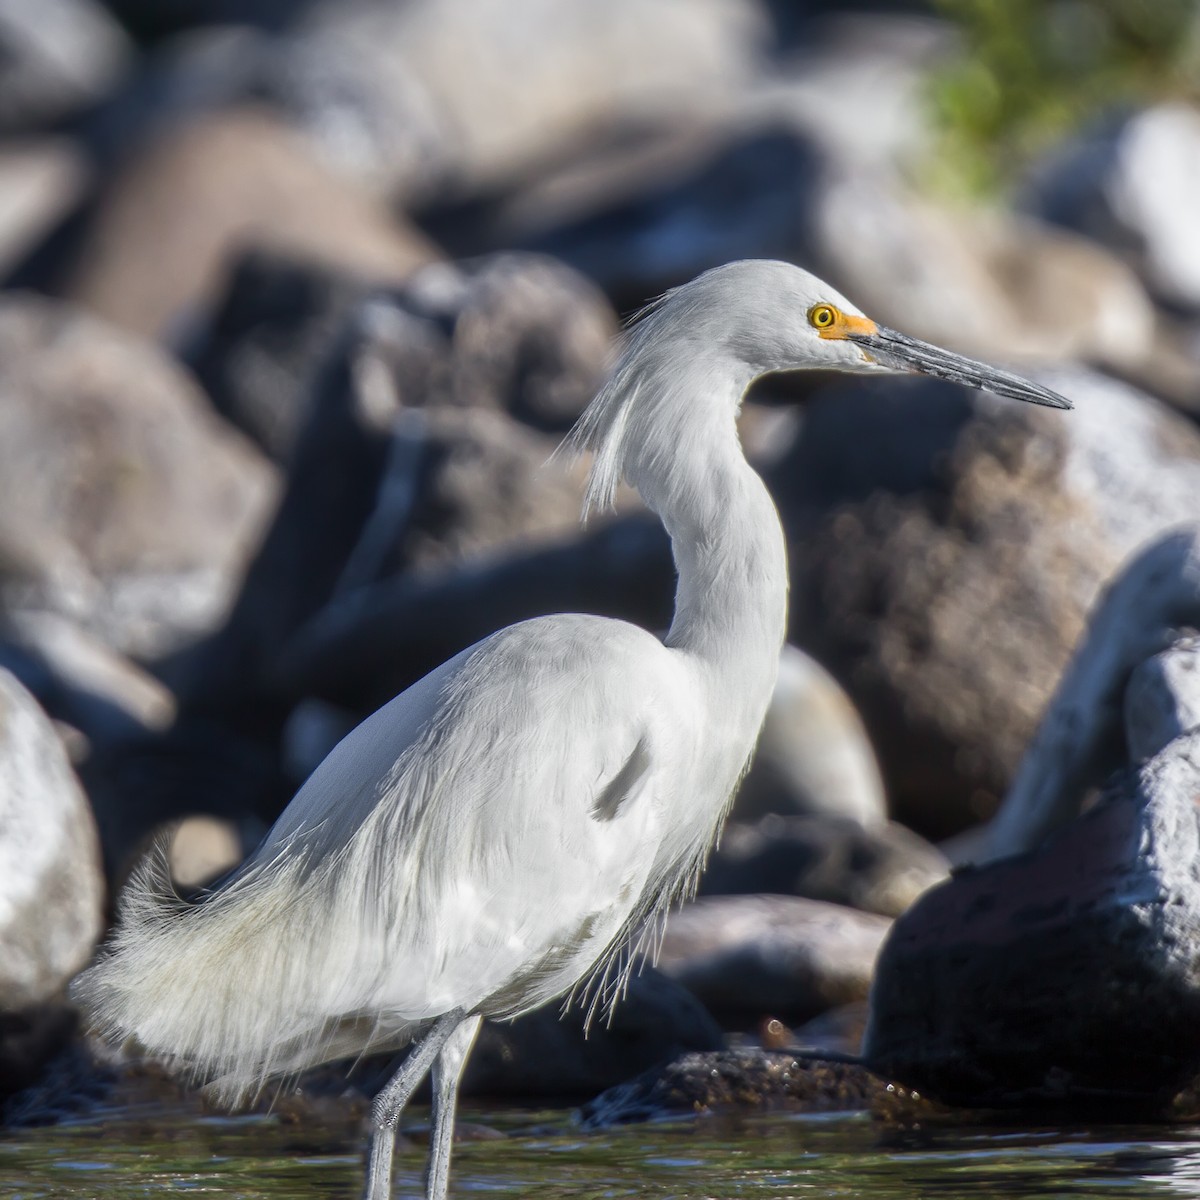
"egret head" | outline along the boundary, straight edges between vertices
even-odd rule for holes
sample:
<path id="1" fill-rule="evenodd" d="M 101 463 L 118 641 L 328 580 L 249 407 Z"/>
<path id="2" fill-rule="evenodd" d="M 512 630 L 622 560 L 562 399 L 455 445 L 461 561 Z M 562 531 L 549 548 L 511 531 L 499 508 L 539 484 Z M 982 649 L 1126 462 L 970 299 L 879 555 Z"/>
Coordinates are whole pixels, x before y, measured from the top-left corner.
<path id="1" fill-rule="evenodd" d="M 609 379 L 571 432 L 570 445 L 594 453 L 586 507 L 608 507 L 623 476 L 647 497 L 678 475 L 681 462 L 699 463 L 732 432 L 743 394 L 756 377 L 775 372 L 812 368 L 854 372 L 918 372 L 1036 404 L 1063 409 L 1072 407 L 1068 400 L 1035 383 L 878 325 L 830 286 L 799 267 L 778 260 L 745 260 L 718 267 L 667 293 L 643 311 L 627 331 L 619 358 Z"/>
<path id="2" fill-rule="evenodd" d="M 712 269 L 663 299 L 684 303 L 706 343 L 743 362 L 752 376 L 776 371 L 815 368 L 855 372 L 884 371 L 921 373 L 1035 404 L 1062 409 L 1072 408 L 1070 401 L 1037 384 L 877 324 L 841 294 L 810 273 L 785 261 L 747 260 Z"/>

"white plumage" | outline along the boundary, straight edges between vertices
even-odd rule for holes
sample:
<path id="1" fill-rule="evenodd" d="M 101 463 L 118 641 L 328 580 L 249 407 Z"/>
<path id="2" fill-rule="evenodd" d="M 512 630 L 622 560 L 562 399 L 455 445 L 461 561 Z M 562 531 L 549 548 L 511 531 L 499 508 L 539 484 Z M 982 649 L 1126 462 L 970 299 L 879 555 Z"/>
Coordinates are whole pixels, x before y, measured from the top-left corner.
<path id="1" fill-rule="evenodd" d="M 119 925 L 106 955 L 77 982 L 76 994 L 106 1037 L 136 1040 L 236 1101 L 271 1079 L 327 1059 L 417 1041 L 418 1046 L 376 1102 L 367 1189 L 368 1200 L 389 1196 L 393 1135 L 404 1101 L 431 1065 L 435 1075 L 435 1126 L 427 1195 L 444 1197 L 456 1087 L 480 1016 L 510 1017 L 577 989 L 591 1005 L 611 1001 L 623 987 L 636 945 L 672 901 L 691 892 L 747 761 L 770 698 L 785 628 L 787 578 L 783 535 L 770 497 L 741 452 L 734 424 L 742 396 L 756 375 L 787 368 L 920 369 L 1062 408 L 1068 403 L 1036 386 L 878 328 L 829 287 L 788 263 L 742 262 L 713 270 L 663 298 L 629 331 L 613 375 L 576 426 L 572 443 L 594 455 L 587 504 L 608 505 L 622 477 L 634 485 L 671 534 L 679 576 L 675 617 L 665 643 L 627 623 L 585 615 L 551 615 L 506 628 L 456 656 L 365 720 L 323 761 L 237 876 L 198 906 L 179 904 L 154 859 L 140 868 L 122 898 Z"/>

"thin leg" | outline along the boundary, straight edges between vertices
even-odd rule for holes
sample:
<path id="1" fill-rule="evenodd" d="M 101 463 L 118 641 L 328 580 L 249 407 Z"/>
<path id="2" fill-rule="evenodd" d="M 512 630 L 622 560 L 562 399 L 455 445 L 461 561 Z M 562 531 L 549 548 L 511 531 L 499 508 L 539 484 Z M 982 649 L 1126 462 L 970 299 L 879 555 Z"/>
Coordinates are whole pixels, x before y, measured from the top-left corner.
<path id="1" fill-rule="evenodd" d="M 449 1039 L 467 1018 L 461 1009 L 440 1016 L 413 1049 L 393 1077 L 377 1095 L 372 1105 L 366 1186 L 363 1200 L 390 1200 L 392 1167 L 396 1132 L 403 1109 Z"/>
<path id="2" fill-rule="evenodd" d="M 466 1061 L 480 1027 L 481 1017 L 476 1014 L 465 1019 L 447 1039 L 433 1067 L 433 1124 L 431 1148 L 428 1168 L 426 1200 L 446 1200 L 458 1088 Z"/>

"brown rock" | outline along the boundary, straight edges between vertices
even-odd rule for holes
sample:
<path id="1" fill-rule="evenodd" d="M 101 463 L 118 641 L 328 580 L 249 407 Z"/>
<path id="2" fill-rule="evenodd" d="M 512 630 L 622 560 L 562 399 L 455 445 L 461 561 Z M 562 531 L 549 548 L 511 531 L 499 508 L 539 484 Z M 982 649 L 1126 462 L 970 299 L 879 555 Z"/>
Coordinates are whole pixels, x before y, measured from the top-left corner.
<path id="1" fill-rule="evenodd" d="M 1079 370 L 1046 376 L 1079 406 L 1073 413 L 1053 414 L 932 384 L 895 379 L 823 392 L 810 406 L 797 448 L 771 475 L 788 530 L 797 586 L 793 594 L 793 638 L 830 668 L 858 705 L 880 758 L 897 817 L 929 836 L 947 835 L 992 812 L 1016 767 L 1100 589 L 1138 545 L 1194 515 L 1200 490 L 1200 438 L 1193 425 L 1131 388 Z"/>
<path id="2" fill-rule="evenodd" d="M 356 271 L 373 280 L 396 281 L 437 254 L 419 234 L 397 223 L 380 204 L 318 163 L 300 137 L 266 112 L 243 109 L 224 112 L 166 132 L 139 151 L 111 181 L 92 216 L 77 267 L 66 286 L 66 295 L 126 329 L 155 336 L 168 335 L 179 321 L 211 306 L 235 252 L 256 244 Z"/>

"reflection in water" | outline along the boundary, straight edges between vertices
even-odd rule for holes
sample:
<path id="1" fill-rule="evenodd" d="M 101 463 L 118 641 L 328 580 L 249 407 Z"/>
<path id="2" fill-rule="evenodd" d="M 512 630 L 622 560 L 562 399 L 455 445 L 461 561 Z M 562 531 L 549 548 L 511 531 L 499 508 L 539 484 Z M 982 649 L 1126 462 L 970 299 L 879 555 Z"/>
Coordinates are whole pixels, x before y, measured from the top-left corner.
<path id="1" fill-rule="evenodd" d="M 860 1116 L 663 1122 L 582 1135 L 564 1113 L 503 1112 L 465 1112 L 452 1193 L 459 1197 L 485 1194 L 492 1200 L 601 1200 L 646 1197 L 662 1200 L 783 1200 L 788 1197 L 889 1200 L 979 1196 L 1033 1200 L 1200 1195 L 1200 1130 L 1154 1128 L 1090 1130 L 939 1129 L 900 1137 Z M 47 1129 L 21 1130 L 0 1143 L 0 1195 L 15 1200 L 76 1200 L 212 1194 L 236 1200 L 278 1200 L 300 1196 L 330 1199 L 356 1195 L 361 1171 L 359 1123 L 336 1112 L 322 1123 L 289 1121 L 278 1115 L 228 1118 L 122 1110 Z M 396 1197 L 420 1197 L 423 1148 L 413 1145 L 401 1153 Z"/>

